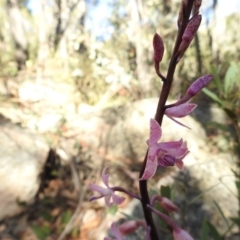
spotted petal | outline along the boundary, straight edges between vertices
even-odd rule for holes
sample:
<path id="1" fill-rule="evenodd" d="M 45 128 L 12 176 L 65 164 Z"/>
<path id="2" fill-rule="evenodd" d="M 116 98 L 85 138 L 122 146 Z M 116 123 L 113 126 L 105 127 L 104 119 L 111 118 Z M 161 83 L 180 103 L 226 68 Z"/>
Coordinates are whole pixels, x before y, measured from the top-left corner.
<path id="1" fill-rule="evenodd" d="M 146 180 L 152 177 L 153 177 L 153 176 L 155 173 L 157 169 L 158 163 L 156 155 L 153 161 L 152 161 L 148 159 L 147 160 L 144 172 L 141 178 L 139 179 L 142 180 Z"/>
<path id="2" fill-rule="evenodd" d="M 150 119 L 150 136 L 148 144 L 151 146 L 152 145 L 157 142 L 158 142 L 159 138 L 160 139 L 162 135 L 162 131 L 160 126 L 156 120 L 154 119 Z"/>

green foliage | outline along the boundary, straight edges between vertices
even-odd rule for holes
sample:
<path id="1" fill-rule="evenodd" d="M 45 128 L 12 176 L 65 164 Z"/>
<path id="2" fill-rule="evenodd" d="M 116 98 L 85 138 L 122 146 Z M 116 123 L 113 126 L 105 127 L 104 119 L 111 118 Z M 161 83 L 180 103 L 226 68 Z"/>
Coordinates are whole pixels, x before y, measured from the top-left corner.
<path id="1" fill-rule="evenodd" d="M 171 190 L 170 186 L 164 186 L 162 185 L 160 189 L 160 195 L 165 197 L 169 199 L 171 199 Z"/>
<path id="2" fill-rule="evenodd" d="M 216 240 L 222 240 L 222 239 L 217 230 L 209 221 L 205 220 L 202 225 L 201 232 L 200 240 L 201 240 L 211 239 L 212 236 L 212 239 Z"/>
<path id="3" fill-rule="evenodd" d="M 240 130 L 239 123 L 240 119 L 238 117 L 240 106 L 239 107 L 240 85 L 240 67 L 239 63 L 232 61 L 228 67 L 223 78 L 223 81 L 221 81 L 220 73 L 221 71 L 221 66 L 217 69 L 212 68 L 214 76 L 214 81 L 215 89 L 212 90 L 204 89 L 204 93 L 208 96 L 223 109 L 230 120 L 235 129 L 236 137 L 232 137 L 232 139 L 238 149 L 240 149 Z M 214 240 L 217 239 L 224 239 L 227 233 L 231 233 L 231 230 L 234 225 L 240 226 L 240 215 L 227 219 L 218 203 L 214 200 L 214 204 L 220 214 L 222 218 L 225 223 L 226 228 L 224 233 L 222 233 L 221 238 L 216 228 L 209 222 L 205 222 L 202 227 L 202 239 L 208 235 L 205 234 L 210 233 Z M 232 171 L 235 176 L 236 180 L 235 182 L 238 193 L 238 201 L 240 201 L 240 177 L 239 173 L 240 161 L 240 154 L 239 150 L 236 151 L 237 156 L 237 160 L 236 165 L 238 169 L 237 171 L 233 170 Z M 231 224 L 230 225 L 229 220 L 231 220 Z"/>
<path id="4" fill-rule="evenodd" d="M 50 227 L 46 225 L 39 226 L 35 225 L 33 226 L 32 227 L 32 228 L 35 233 L 40 240 L 44 240 L 50 235 L 51 231 Z"/>

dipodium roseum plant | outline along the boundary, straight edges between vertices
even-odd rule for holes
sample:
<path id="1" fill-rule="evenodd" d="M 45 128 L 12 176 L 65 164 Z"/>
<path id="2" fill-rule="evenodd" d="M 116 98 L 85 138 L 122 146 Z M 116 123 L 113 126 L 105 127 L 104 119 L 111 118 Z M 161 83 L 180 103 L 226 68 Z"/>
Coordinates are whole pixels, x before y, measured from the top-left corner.
<path id="1" fill-rule="evenodd" d="M 166 142 L 162 142 L 161 138 L 164 134 L 164 129 L 161 128 L 164 115 L 176 122 L 181 127 L 191 128 L 176 120 L 178 118 L 183 118 L 193 112 L 197 105 L 189 101 L 212 80 L 212 75 L 205 75 L 198 78 L 194 83 L 190 85 L 185 94 L 174 103 L 169 105 L 166 104 L 174 77 L 174 72 L 179 61 L 183 58 L 185 53 L 194 37 L 201 23 L 201 15 L 198 13 L 201 5 L 201 0 L 182 0 L 177 23 L 178 27 L 178 31 L 168 68 L 167 74 L 164 76 L 160 70 L 160 66 L 164 53 L 164 48 L 163 39 L 156 33 L 153 38 L 154 60 L 154 64 L 155 70 L 158 76 L 162 81 L 162 87 L 157 107 L 156 113 L 154 118 L 150 119 L 150 131 L 147 143 L 148 148 L 145 156 L 139 176 L 139 194 L 133 193 L 121 187 L 117 186 L 110 187 L 108 182 L 110 175 L 106 174 L 107 168 L 102 171 L 102 180 L 105 187 L 100 186 L 90 183 L 89 188 L 98 195 L 89 198 L 91 201 L 101 198 L 105 198 L 105 202 L 108 207 L 120 204 L 124 201 L 124 197 L 119 196 L 116 192 L 122 192 L 136 198 L 141 202 L 145 219 L 133 220 L 121 226 L 117 226 L 114 222 L 111 227 L 111 236 L 104 239 L 124 239 L 124 236 L 136 230 L 139 226 L 143 226 L 146 231 L 145 239 L 158 240 L 158 227 L 154 223 L 152 216 L 153 213 L 159 216 L 172 230 L 174 240 L 192 240 L 193 238 L 184 230 L 176 224 L 174 220 L 169 217 L 166 213 L 171 213 L 180 209 L 167 198 L 162 196 L 157 195 L 149 196 L 147 184 L 149 179 L 154 176 L 158 168 L 173 167 L 175 166 L 183 171 L 184 164 L 183 159 L 190 151 L 187 146 L 187 142 L 183 139 L 177 139 L 173 141 Z M 157 201 L 165 212 L 163 213 L 153 207 Z"/>

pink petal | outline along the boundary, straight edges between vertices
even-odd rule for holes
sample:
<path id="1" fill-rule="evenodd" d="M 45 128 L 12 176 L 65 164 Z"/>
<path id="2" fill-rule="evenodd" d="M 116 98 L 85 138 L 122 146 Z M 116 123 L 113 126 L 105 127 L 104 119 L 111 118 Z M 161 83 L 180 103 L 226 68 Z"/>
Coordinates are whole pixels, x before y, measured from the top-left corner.
<path id="1" fill-rule="evenodd" d="M 184 164 L 182 160 L 178 160 L 177 158 L 175 165 L 176 163 L 176 166 L 180 169 L 178 170 L 183 170 L 184 166 Z"/>
<path id="2" fill-rule="evenodd" d="M 181 139 L 178 141 L 172 141 L 168 142 L 158 143 L 159 148 L 167 150 L 173 148 L 178 148 L 182 146 L 183 142 L 183 140 Z"/>
<path id="3" fill-rule="evenodd" d="M 139 179 L 142 180 L 146 180 L 152 177 L 155 173 L 157 169 L 158 164 L 157 157 L 155 157 L 154 161 L 152 161 L 148 159 L 147 160 L 147 161 L 144 172 L 141 178 Z"/>
<path id="4" fill-rule="evenodd" d="M 176 106 L 166 109 L 165 113 L 167 116 L 180 118 L 185 117 L 185 116 L 190 114 L 191 113 L 192 113 L 197 106 L 198 105 L 194 104 L 186 102 L 186 103 L 181 104 L 177 106 Z"/>
<path id="5" fill-rule="evenodd" d="M 105 195 L 105 202 L 108 207 L 111 207 L 113 204 L 113 202 L 111 202 L 111 198 L 112 196 L 111 195 L 107 195 L 106 197 Z"/>
<path id="6" fill-rule="evenodd" d="M 124 202 L 125 198 L 126 197 L 123 197 L 119 196 L 114 193 L 112 195 L 113 203 L 117 205 L 118 205 Z"/>
<path id="7" fill-rule="evenodd" d="M 109 174 L 105 174 L 106 170 L 107 172 L 108 167 L 105 167 L 102 172 L 101 176 L 102 180 L 107 187 L 109 188 L 108 182 L 109 176 Z"/>
<path id="8" fill-rule="evenodd" d="M 168 153 L 177 158 L 183 158 L 181 157 L 186 155 L 186 152 L 188 152 L 188 149 L 186 148 L 176 148 L 174 149 L 170 149 L 168 152 Z"/>
<path id="9" fill-rule="evenodd" d="M 112 235 L 116 238 L 113 239 L 120 240 L 124 240 L 122 235 L 118 228 L 116 223 L 112 223 L 111 227 L 111 231 Z"/>
<path id="10" fill-rule="evenodd" d="M 154 144 L 149 147 L 148 153 L 148 157 L 147 155 L 148 160 L 154 161 L 156 155 L 159 150 L 159 148 L 160 148 L 158 143 L 156 143 Z"/>
<path id="11" fill-rule="evenodd" d="M 174 166 L 176 159 L 174 156 L 167 154 L 168 155 L 163 155 L 163 156 L 158 158 L 158 166 L 166 167 L 170 166 Z"/>
<path id="12" fill-rule="evenodd" d="M 182 229 L 178 230 L 180 229 L 176 230 L 178 231 L 174 230 L 173 233 L 174 240 L 194 240 L 187 232 Z"/>
<path id="13" fill-rule="evenodd" d="M 89 189 L 91 189 L 91 190 L 99 192 L 102 196 L 105 196 L 111 194 L 111 190 L 107 188 L 99 186 L 100 185 L 93 184 L 89 184 Z"/>
<path id="14" fill-rule="evenodd" d="M 148 142 L 150 146 L 157 142 L 159 142 L 157 141 L 161 138 L 162 134 L 162 131 L 160 126 L 156 120 L 154 119 L 150 119 L 150 135 L 149 142 Z"/>

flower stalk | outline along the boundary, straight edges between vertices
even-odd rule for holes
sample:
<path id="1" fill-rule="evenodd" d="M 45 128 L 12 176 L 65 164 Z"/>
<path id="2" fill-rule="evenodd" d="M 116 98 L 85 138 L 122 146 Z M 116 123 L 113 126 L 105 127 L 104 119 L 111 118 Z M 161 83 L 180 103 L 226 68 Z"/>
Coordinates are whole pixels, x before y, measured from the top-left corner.
<path id="1" fill-rule="evenodd" d="M 155 119 L 161 127 L 165 110 L 165 106 L 171 87 L 173 80 L 173 78 L 178 60 L 179 55 L 178 50 L 180 45 L 182 41 L 182 37 L 189 21 L 189 20 L 193 6 L 194 0 L 185 1 L 186 3 L 183 9 L 179 29 L 170 61 L 167 73 L 166 79 L 163 83 L 162 89 L 160 95 L 155 116 Z M 142 206 L 144 214 L 147 224 L 151 229 L 150 236 L 152 240 L 159 240 L 157 233 L 156 228 L 154 224 L 151 212 L 152 211 L 146 207 L 150 204 L 149 194 L 148 196 L 147 180 L 143 180 L 139 182 L 140 193 L 142 197 Z M 148 152 L 147 150 L 142 166 L 140 173 L 140 179 L 141 179 L 145 169 L 147 161 Z"/>

